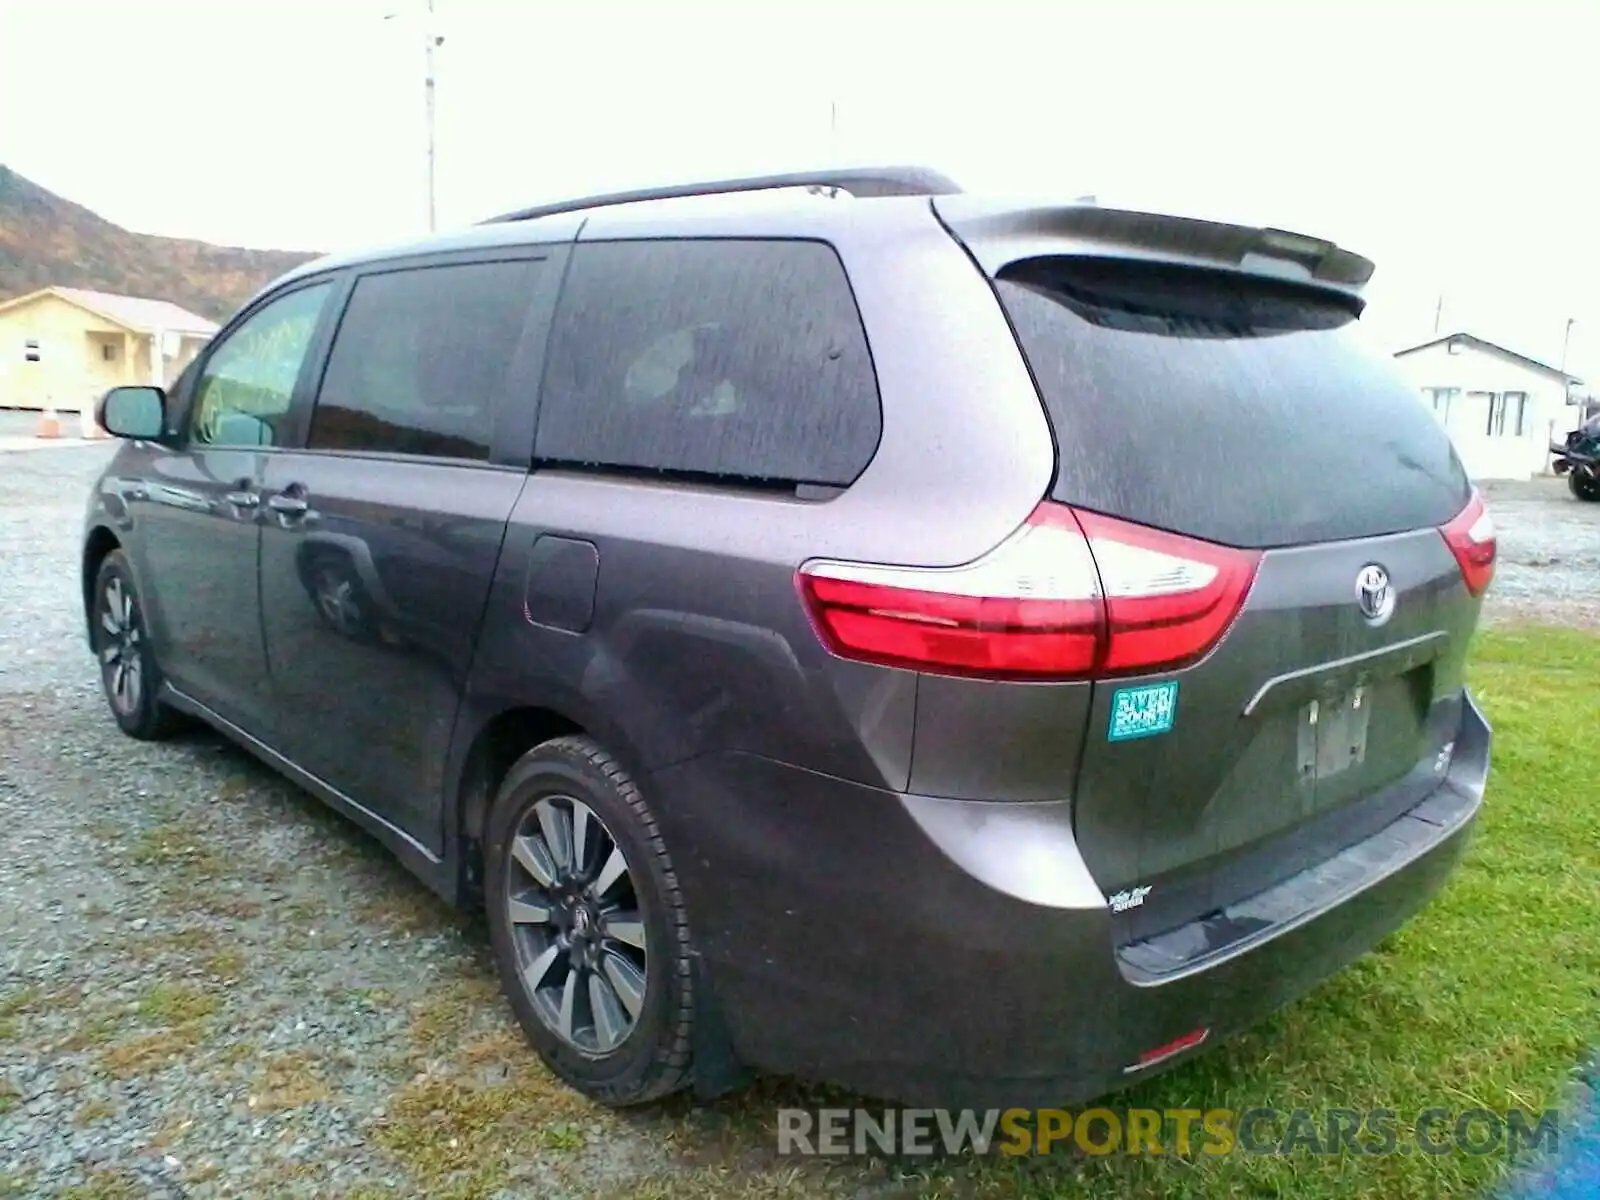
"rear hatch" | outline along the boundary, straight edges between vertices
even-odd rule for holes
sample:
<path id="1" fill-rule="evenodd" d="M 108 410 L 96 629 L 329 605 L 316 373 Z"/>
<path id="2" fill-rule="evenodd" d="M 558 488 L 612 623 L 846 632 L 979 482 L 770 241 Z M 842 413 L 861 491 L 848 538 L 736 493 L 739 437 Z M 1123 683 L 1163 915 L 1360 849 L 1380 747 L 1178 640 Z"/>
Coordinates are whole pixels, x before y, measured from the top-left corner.
<path id="1" fill-rule="evenodd" d="M 1492 530 L 1443 428 L 1357 327 L 1367 263 L 1327 245 L 1232 227 L 1087 214 L 1119 230 L 1120 244 L 1060 234 L 1049 219 L 960 219 L 960 198 L 935 204 L 991 277 L 1034 376 L 1057 442 L 1058 469 L 1049 500 L 1075 513 L 1097 561 L 1111 633 L 1094 669 L 1086 737 L 1071 790 L 1076 836 L 1125 942 L 1179 926 L 1270 886 L 1378 830 L 1438 786 L 1460 718 L 1462 661 L 1492 564 Z M 1193 594 L 1210 609 L 1199 625 L 1167 601 Z M 1170 654 L 1150 648 L 1171 637 Z"/>

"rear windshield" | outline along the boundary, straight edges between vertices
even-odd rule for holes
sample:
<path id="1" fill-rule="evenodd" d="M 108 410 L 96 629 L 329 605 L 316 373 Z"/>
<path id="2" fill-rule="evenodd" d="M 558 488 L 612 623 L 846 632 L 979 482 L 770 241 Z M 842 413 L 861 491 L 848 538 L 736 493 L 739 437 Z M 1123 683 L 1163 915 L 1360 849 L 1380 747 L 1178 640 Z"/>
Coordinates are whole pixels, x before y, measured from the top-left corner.
<path id="1" fill-rule="evenodd" d="M 1002 271 L 996 285 L 1043 396 L 1059 449 L 1055 500 L 1235 547 L 1269 547 L 1385 534 L 1447 522 L 1466 504 L 1471 487 L 1445 431 L 1386 357 L 1364 345 L 1350 306 L 1294 285 L 1162 265 L 1047 257 L 1013 264 Z"/>

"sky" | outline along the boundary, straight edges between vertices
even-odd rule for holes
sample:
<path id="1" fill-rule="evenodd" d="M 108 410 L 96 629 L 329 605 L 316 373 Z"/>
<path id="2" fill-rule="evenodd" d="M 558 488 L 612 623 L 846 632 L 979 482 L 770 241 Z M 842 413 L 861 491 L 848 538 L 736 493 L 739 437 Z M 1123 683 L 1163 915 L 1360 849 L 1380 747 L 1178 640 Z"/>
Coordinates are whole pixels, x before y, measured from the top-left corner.
<path id="1" fill-rule="evenodd" d="M 1331 238 L 1377 262 L 1367 319 L 1391 348 L 1432 337 L 1441 296 L 1440 332 L 1465 329 L 1556 364 L 1571 320 L 1567 367 L 1600 387 L 1600 225 L 1595 221 L 1600 13 L 1581 0 L 1256 0 L 922 0 L 722 0 L 434 0 L 438 218 L 441 229 L 542 200 L 661 182 L 876 162 L 933 165 L 972 191 L 1057 195 L 1290 228 Z M 407 238 L 427 229 L 423 49 L 427 0 L 0 0 L 0 163 L 132 230 L 259 247 L 338 250 Z"/>

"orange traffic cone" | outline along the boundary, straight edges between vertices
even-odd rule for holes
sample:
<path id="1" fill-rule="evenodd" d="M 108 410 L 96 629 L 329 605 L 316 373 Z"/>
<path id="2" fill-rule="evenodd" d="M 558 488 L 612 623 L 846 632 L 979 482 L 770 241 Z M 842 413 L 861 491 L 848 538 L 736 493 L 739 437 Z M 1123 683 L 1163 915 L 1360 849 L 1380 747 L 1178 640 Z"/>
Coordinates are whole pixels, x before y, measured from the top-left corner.
<path id="1" fill-rule="evenodd" d="M 43 439 L 54 439 L 63 437 L 60 418 L 54 407 L 47 407 L 42 411 L 36 430 L 35 437 Z"/>

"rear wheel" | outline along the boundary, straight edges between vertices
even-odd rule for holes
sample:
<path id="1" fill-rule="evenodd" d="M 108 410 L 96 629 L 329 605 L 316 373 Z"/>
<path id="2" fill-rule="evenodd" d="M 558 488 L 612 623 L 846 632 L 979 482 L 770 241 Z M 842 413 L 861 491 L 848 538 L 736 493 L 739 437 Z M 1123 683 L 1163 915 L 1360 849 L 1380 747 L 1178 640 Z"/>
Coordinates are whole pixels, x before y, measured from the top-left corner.
<path id="1" fill-rule="evenodd" d="M 1600 480 L 1574 471 L 1568 475 L 1568 482 L 1569 488 L 1574 496 L 1581 501 L 1592 502 L 1600 501 Z"/>
<path id="2" fill-rule="evenodd" d="M 653 1101 L 686 1085 L 690 1078 L 690 1036 L 693 1012 L 687 924 L 673 868 L 651 812 L 628 774 L 595 743 L 584 737 L 564 737 L 536 747 L 518 760 L 501 786 L 489 818 L 485 848 L 486 898 L 493 945 L 504 989 L 525 1034 L 548 1066 L 567 1083 L 599 1102 L 619 1107 Z"/>
<path id="3" fill-rule="evenodd" d="M 126 556 L 119 550 L 107 553 L 96 575 L 91 622 L 91 641 L 101 670 L 102 684 L 111 712 L 124 734 L 143 740 L 159 740 L 183 727 L 182 716 L 158 699 L 162 677 L 148 638 L 142 607 Z"/>

